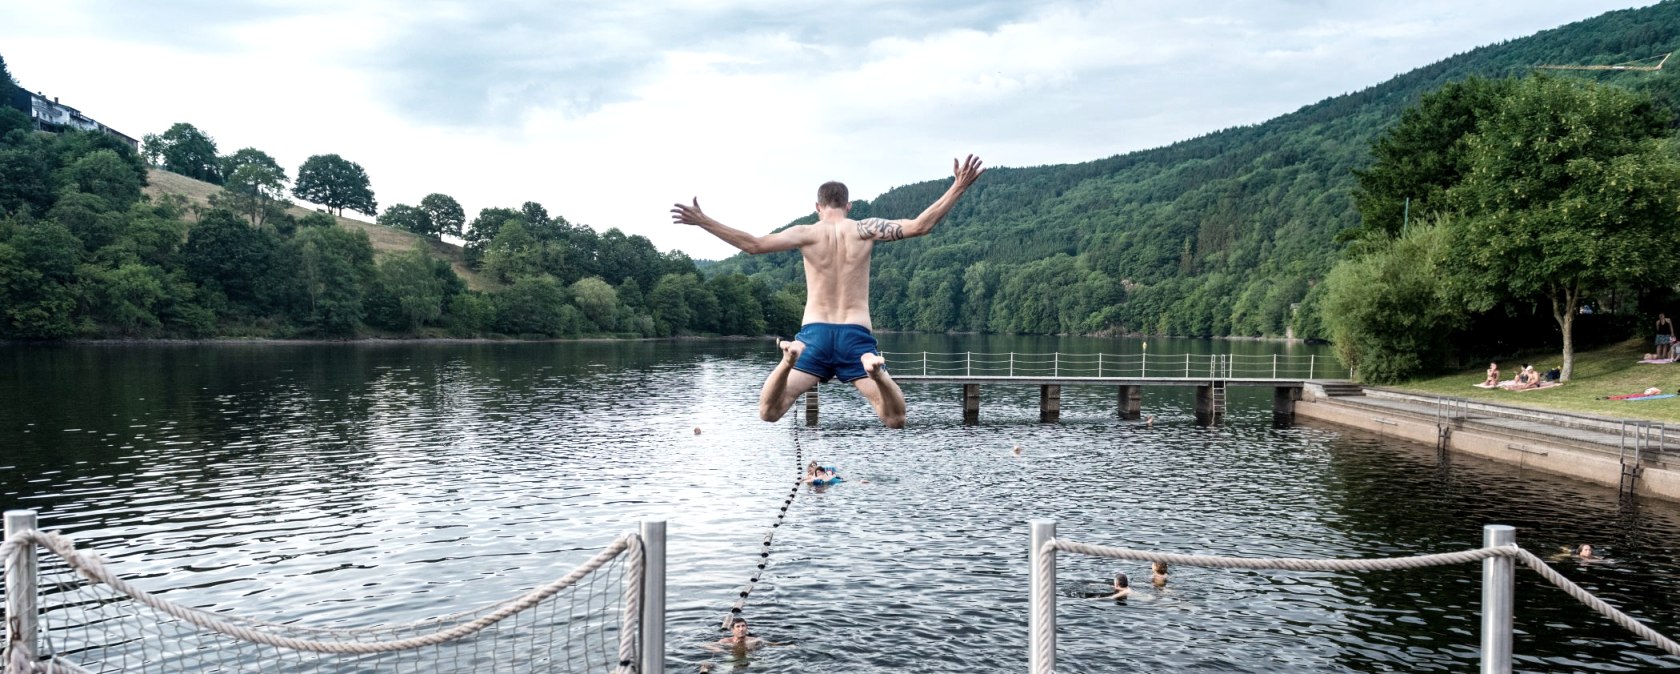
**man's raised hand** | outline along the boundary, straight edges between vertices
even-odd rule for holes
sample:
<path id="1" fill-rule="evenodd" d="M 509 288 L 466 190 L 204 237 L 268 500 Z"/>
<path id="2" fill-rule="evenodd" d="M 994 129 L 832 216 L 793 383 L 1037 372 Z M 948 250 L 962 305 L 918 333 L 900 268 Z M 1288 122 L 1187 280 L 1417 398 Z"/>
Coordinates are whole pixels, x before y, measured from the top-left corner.
<path id="1" fill-rule="evenodd" d="M 691 205 L 675 203 L 672 212 L 673 222 L 690 225 L 702 225 L 711 219 L 703 213 L 696 197 Z"/>
<path id="2" fill-rule="evenodd" d="M 956 186 L 964 190 L 975 181 L 983 171 L 981 159 L 971 154 L 964 160 L 953 159 L 953 167 Z"/>

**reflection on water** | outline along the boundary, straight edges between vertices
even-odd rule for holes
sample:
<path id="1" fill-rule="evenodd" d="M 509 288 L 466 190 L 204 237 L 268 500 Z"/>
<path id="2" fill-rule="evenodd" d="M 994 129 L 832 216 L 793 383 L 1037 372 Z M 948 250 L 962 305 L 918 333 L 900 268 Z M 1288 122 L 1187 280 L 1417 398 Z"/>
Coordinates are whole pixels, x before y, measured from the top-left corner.
<path id="1" fill-rule="evenodd" d="M 761 342 L 0 347 L 0 506 L 37 508 L 45 522 L 100 550 L 122 574 L 179 601 L 265 618 L 351 626 L 407 620 L 503 598 L 564 573 L 643 517 L 670 520 L 669 622 L 672 666 L 688 669 L 709 660 L 759 671 L 966 671 L 1026 668 L 1027 519 L 1054 517 L 1066 539 L 1190 553 L 1254 556 L 1390 556 L 1478 547 L 1483 523 L 1513 523 L 1531 551 L 1590 541 L 1609 563 L 1560 563 L 1569 577 L 1671 634 L 1680 623 L 1675 600 L 1680 516 L 1664 503 L 1619 510 L 1614 491 L 1462 458 L 1440 467 L 1431 448 L 1328 427 L 1270 428 L 1270 391 L 1233 388 L 1229 421 L 1208 429 L 1193 425 L 1189 390 L 1146 389 L 1143 413 L 1157 417 L 1153 427 L 1115 419 L 1113 390 L 1064 388 L 1062 424 L 1038 425 L 1036 389 L 985 387 L 981 426 L 962 426 L 959 386 L 907 385 L 912 425 L 904 431 L 882 429 L 862 401 L 836 384 L 824 390 L 821 429 L 800 431 L 807 458 L 839 466 L 847 483 L 799 494 L 777 534 L 773 558 L 747 605 L 755 634 L 785 644 L 733 661 L 701 650 L 749 577 L 794 470 L 792 426 L 755 421 L 756 391 L 776 354 Z M 1147 565 L 1062 556 L 1059 662 L 1063 671 L 1468 671 L 1478 658 L 1479 566 L 1354 575 L 1175 568 L 1166 589 L 1149 587 Z M 1640 670 L 1677 665 L 1527 573 L 1519 573 L 1516 650 L 1521 671 Z M 1044 344 L 886 335 L 885 350 L 1121 350 L 1095 341 Z M 1126 602 L 1074 598 L 1087 583 L 1107 583 L 1117 570 L 1142 580 Z"/>

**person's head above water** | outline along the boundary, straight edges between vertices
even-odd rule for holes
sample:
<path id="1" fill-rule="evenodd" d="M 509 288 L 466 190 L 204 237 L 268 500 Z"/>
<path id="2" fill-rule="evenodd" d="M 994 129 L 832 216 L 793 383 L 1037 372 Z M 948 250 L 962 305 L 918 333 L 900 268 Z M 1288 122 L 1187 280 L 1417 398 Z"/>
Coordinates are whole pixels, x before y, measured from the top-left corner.
<path id="1" fill-rule="evenodd" d="M 819 186 L 817 204 L 818 209 L 829 208 L 845 210 L 849 209 L 849 190 L 843 183 L 836 181 L 831 181 Z"/>
<path id="2" fill-rule="evenodd" d="M 1592 546 L 1589 544 L 1581 544 L 1577 551 L 1578 556 L 1582 558 L 1590 558 L 1594 556 L 1594 552 Z"/>
<path id="3" fill-rule="evenodd" d="M 749 634 L 747 621 L 743 618 L 737 617 L 731 624 L 730 629 L 732 637 L 739 639 L 746 638 Z"/>
<path id="4" fill-rule="evenodd" d="M 1156 561 L 1152 562 L 1152 573 L 1160 575 L 1164 575 L 1168 574 L 1168 567 L 1167 563 L 1160 561 Z"/>
<path id="5" fill-rule="evenodd" d="M 1121 572 L 1115 575 L 1113 582 L 1113 588 L 1117 590 L 1129 589 L 1129 578 L 1125 573 Z"/>

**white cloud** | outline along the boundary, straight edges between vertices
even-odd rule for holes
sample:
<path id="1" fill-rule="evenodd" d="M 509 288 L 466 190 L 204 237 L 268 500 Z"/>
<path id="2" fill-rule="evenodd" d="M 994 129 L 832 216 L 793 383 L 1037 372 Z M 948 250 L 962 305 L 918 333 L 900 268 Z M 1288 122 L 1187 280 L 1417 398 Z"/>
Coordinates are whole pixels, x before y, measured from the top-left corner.
<path id="1" fill-rule="evenodd" d="M 857 198 L 947 174 L 951 157 L 975 151 L 993 165 L 1022 166 L 1087 160 L 1168 143 L 1233 125 L 1251 124 L 1473 48 L 1642 2 L 1459 2 L 1427 0 L 1400 5 L 1336 0 L 1293 4 L 1229 1 L 1187 8 L 1161 0 L 1118 2 L 872 2 L 843 6 L 818 2 L 498 3 L 490 7 L 461 2 L 290 3 L 178 2 L 67 1 L 0 5 L 0 54 L 25 86 L 52 94 L 134 137 L 186 120 L 215 136 L 223 152 L 254 145 L 293 168 L 311 154 L 336 152 L 366 167 L 382 204 L 413 203 L 434 190 L 455 195 L 470 211 L 534 200 L 575 222 L 648 236 L 663 249 L 680 248 L 697 257 L 722 257 L 733 250 L 697 230 L 669 224 L 670 202 L 698 195 L 709 212 L 744 229 L 763 232 L 809 211 L 817 183 L 845 179 Z"/>

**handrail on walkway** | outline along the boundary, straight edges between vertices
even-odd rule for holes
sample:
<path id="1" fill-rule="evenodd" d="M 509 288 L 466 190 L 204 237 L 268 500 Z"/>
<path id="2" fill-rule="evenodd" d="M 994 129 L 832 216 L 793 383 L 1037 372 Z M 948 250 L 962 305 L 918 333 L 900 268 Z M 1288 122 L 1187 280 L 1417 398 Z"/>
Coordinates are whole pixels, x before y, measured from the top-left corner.
<path id="1" fill-rule="evenodd" d="M 1680 657 L 1680 644 L 1653 630 L 1569 580 L 1538 557 L 1516 545 L 1514 527 L 1506 525 L 1485 525 L 1482 548 L 1455 552 L 1391 558 L 1351 559 L 1249 558 L 1164 553 L 1092 545 L 1056 538 L 1056 520 L 1038 519 L 1030 521 L 1029 667 L 1032 674 L 1052 674 L 1056 665 L 1056 552 L 1061 551 L 1098 557 L 1215 568 L 1348 572 L 1411 569 L 1479 561 L 1483 563 L 1481 674 L 1509 674 L 1512 670 L 1512 626 L 1514 610 L 1514 564 L 1518 560 L 1576 599 L 1674 657 Z"/>
<path id="2" fill-rule="evenodd" d="M 1352 370 L 1327 360 L 1322 363 L 1316 354 L 1300 355 L 1190 354 L 1109 353 L 953 352 L 898 352 L 884 351 L 883 355 L 899 375 L 938 377 L 1064 377 L 1185 379 L 1190 378 L 1225 379 L 1288 379 L 1293 380 L 1352 379 Z"/>

